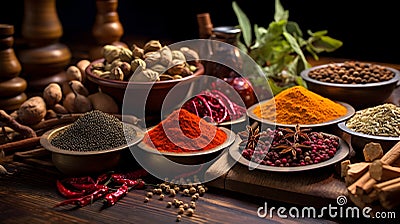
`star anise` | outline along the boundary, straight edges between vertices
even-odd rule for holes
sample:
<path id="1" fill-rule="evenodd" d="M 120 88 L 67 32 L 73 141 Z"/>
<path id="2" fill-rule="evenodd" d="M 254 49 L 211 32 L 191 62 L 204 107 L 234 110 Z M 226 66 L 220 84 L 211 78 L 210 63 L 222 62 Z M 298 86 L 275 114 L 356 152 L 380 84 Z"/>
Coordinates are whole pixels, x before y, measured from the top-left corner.
<path id="1" fill-rule="evenodd" d="M 308 134 L 305 132 L 309 132 L 311 129 L 312 128 L 302 129 L 301 129 L 299 124 L 296 124 L 294 132 L 292 129 L 288 128 L 284 128 L 283 130 L 285 130 L 287 132 L 284 137 L 286 139 L 292 138 L 293 136 L 293 142 L 299 142 L 300 138 L 302 138 L 306 140 L 310 140 Z"/>
<path id="2" fill-rule="evenodd" d="M 290 142 L 289 140 L 285 139 L 285 140 L 287 144 L 281 144 L 273 147 L 273 149 L 282 150 L 278 153 L 283 154 L 290 152 L 292 153 L 293 157 L 296 157 L 297 152 L 297 148 L 311 148 L 311 146 L 304 145 L 297 142 Z"/>
<path id="3" fill-rule="evenodd" d="M 261 141 L 259 141 L 260 136 L 264 134 L 264 132 L 260 132 L 258 125 L 257 128 L 253 129 L 251 126 L 247 125 L 246 127 L 247 131 L 243 131 L 238 133 L 241 138 L 243 139 L 240 144 L 241 146 L 245 145 L 245 148 L 252 149 L 254 150 L 258 143 L 259 144 L 265 144 Z"/>

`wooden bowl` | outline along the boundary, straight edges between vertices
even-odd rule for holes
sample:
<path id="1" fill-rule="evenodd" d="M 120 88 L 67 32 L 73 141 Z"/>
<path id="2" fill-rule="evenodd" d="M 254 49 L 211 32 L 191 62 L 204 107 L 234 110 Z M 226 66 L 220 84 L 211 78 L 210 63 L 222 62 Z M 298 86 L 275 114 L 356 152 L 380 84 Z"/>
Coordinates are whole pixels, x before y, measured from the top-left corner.
<path id="1" fill-rule="evenodd" d="M 97 151 L 77 151 L 61 149 L 51 144 L 51 140 L 59 133 L 69 126 L 68 125 L 48 131 L 41 136 L 40 143 L 46 149 L 52 152 L 52 161 L 58 170 L 67 175 L 75 176 L 99 174 L 105 171 L 110 170 L 117 166 L 121 158 L 121 151 L 130 147 L 138 143 L 144 137 L 144 131 L 134 125 L 128 124 L 123 124 L 132 126 L 136 130 L 137 136 L 125 145 L 109 149 Z"/>
<path id="2" fill-rule="evenodd" d="M 356 109 L 361 109 L 369 107 L 378 105 L 384 102 L 392 93 L 398 84 L 400 77 L 400 72 L 393 68 L 382 66 L 396 74 L 391 80 L 373 83 L 359 84 L 346 84 L 323 82 L 309 77 L 309 73 L 310 71 L 326 67 L 332 65 L 341 65 L 344 63 L 329 63 L 331 64 L 326 64 L 312 67 L 301 72 L 301 76 L 306 83 L 309 90 L 314 92 L 320 95 L 336 101 L 340 101 L 348 103 Z"/>

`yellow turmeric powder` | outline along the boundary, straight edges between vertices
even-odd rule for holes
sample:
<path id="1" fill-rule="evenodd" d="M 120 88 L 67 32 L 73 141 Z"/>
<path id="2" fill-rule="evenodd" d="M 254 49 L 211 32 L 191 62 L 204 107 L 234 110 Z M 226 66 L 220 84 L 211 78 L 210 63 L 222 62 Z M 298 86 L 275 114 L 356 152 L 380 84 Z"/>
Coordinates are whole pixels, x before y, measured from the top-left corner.
<path id="1" fill-rule="evenodd" d="M 348 113 L 346 107 L 327 98 L 321 96 L 301 86 L 294 86 L 283 91 L 276 95 L 274 98 L 264 102 L 254 108 L 253 113 L 260 118 L 283 124 L 316 124 L 334 120 Z"/>

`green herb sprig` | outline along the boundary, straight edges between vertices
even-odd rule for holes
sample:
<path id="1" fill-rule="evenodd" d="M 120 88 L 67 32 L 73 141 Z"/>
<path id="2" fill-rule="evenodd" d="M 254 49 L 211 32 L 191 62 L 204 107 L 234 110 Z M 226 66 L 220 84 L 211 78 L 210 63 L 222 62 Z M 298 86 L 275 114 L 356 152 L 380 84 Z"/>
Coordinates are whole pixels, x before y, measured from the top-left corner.
<path id="1" fill-rule="evenodd" d="M 289 11 L 284 9 L 279 0 L 275 0 L 275 9 L 274 20 L 269 24 L 268 28 L 261 27 L 255 24 L 253 28 L 248 18 L 235 1 L 231 3 L 238 20 L 240 28 L 242 32 L 238 43 L 238 47 L 249 55 L 261 68 L 266 77 L 271 90 L 274 95 L 285 89 L 295 85 L 299 85 L 306 86 L 300 75 L 301 71 L 311 67 L 304 53 L 308 52 L 315 60 L 319 60 L 318 54 L 325 52 L 333 52 L 342 46 L 343 42 L 326 35 L 329 31 L 325 30 L 314 32 L 307 30 L 309 37 L 305 39 L 302 31 L 297 23 L 289 20 Z M 265 79 L 259 77 L 253 78 L 254 85 L 265 85 Z"/>

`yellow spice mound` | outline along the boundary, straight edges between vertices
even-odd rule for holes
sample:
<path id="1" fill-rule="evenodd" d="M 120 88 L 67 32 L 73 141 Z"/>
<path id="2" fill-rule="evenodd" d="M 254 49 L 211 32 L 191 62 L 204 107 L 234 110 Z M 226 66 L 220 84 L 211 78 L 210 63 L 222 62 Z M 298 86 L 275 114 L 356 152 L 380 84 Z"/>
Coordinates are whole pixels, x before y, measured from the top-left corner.
<path id="1" fill-rule="evenodd" d="M 254 114 L 260 118 L 269 120 L 284 124 L 314 124 L 321 123 L 336 119 L 346 114 L 347 110 L 344 106 L 329 99 L 321 96 L 301 86 L 294 86 L 283 91 L 278 94 L 272 99 L 262 103 L 253 110 Z"/>

